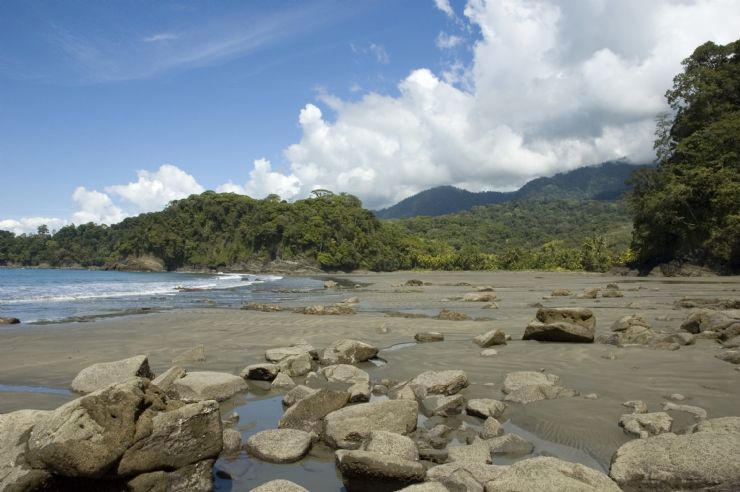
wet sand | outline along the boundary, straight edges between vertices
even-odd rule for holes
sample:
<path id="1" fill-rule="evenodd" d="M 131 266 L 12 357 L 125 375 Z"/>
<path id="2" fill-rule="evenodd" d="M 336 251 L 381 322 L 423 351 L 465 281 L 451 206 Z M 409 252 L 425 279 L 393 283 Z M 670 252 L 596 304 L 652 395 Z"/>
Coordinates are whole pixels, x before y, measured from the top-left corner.
<path id="1" fill-rule="evenodd" d="M 82 323 L 41 326 L 22 326 L 0 329 L 0 386 L 0 413 L 25 408 L 51 409 L 75 396 L 71 395 L 13 391 L 12 385 L 65 389 L 80 369 L 97 362 L 115 360 L 141 353 L 148 354 L 152 368 L 157 373 L 169 367 L 178 353 L 203 343 L 207 361 L 181 364 L 187 368 L 237 372 L 250 363 L 262 362 L 265 349 L 305 340 L 320 349 L 337 338 L 357 338 L 387 349 L 379 354 L 388 364 L 362 366 L 374 378 L 406 379 L 426 370 L 463 369 L 472 383 L 464 392 L 467 398 L 483 397 L 502 398 L 501 384 L 508 371 L 544 369 L 561 377 L 561 384 L 585 394 L 597 393 L 598 400 L 577 397 L 510 406 L 503 419 L 541 439 L 582 451 L 606 469 L 613 452 L 630 438 L 617 425 L 620 415 L 628 412 L 621 402 L 642 398 L 652 411 L 660 411 L 667 395 L 679 392 L 688 398 L 682 403 L 706 408 L 710 418 L 737 415 L 740 407 L 740 371 L 713 356 L 721 349 L 715 341 L 703 340 L 675 351 L 635 347 L 621 348 L 600 344 L 544 343 L 520 340 L 525 328 L 536 312 L 535 302 L 547 306 L 580 306 L 592 309 L 597 321 L 597 336 L 608 334 L 612 322 L 627 314 L 636 313 L 647 319 L 655 330 L 676 331 L 692 310 L 675 308 L 674 302 L 684 297 L 740 297 L 740 277 L 688 278 L 684 279 L 613 277 L 598 274 L 523 272 L 398 272 L 333 276 L 349 287 L 324 292 L 321 303 L 329 304 L 354 295 L 360 299 L 357 316 L 314 316 L 284 312 L 270 313 L 222 309 L 183 310 Z M 509 345 L 497 347 L 497 357 L 479 357 L 480 348 L 469 339 L 494 327 L 514 336 Z M 544 298 L 555 288 L 568 288 L 574 295 L 589 287 L 604 287 L 614 281 L 624 293 L 623 298 L 578 299 L 571 297 Z M 490 321 L 451 321 L 389 317 L 386 310 L 433 315 L 444 307 Z M 481 309 L 486 304 L 448 300 L 473 291 L 480 285 L 493 285 L 500 309 Z M 413 334 L 425 330 L 442 331 L 447 339 L 442 343 L 413 344 Z M 693 422 L 688 415 L 673 411 L 674 429 L 679 430 Z M 413 278 L 432 284 L 420 287 L 406 287 L 401 284 Z M 267 398 L 270 394 L 256 393 L 249 400 Z M 224 408 L 238 407 L 242 402 L 226 402 Z M 299 301 L 290 301 L 289 307 L 303 304 Z M 456 286 L 463 281 L 473 286 Z"/>

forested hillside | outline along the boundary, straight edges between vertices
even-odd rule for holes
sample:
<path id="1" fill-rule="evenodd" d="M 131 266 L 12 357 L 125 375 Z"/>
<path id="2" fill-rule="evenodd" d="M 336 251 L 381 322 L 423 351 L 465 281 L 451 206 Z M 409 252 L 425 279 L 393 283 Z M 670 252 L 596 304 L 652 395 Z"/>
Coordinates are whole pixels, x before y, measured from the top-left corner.
<path id="1" fill-rule="evenodd" d="M 635 165 L 620 161 L 603 163 L 598 165 L 579 168 L 565 173 L 559 173 L 551 177 L 543 177 L 532 180 L 516 191 L 508 192 L 481 192 L 475 193 L 450 186 L 443 186 L 426 190 L 407 198 L 388 208 L 376 211 L 376 215 L 381 218 L 401 218 L 419 216 L 438 216 L 470 209 L 475 206 L 486 205 L 525 200 L 621 200 L 630 189 L 629 180 L 634 170 L 650 168 L 651 165 Z"/>

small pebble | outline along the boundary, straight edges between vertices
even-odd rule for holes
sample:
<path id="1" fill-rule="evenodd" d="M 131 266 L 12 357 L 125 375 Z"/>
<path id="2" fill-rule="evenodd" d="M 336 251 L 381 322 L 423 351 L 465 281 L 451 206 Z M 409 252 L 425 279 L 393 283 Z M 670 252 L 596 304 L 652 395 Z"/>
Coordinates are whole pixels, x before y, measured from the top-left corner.
<path id="1" fill-rule="evenodd" d="M 687 398 L 683 395 L 678 393 L 673 393 L 675 394 L 670 394 L 668 398 L 675 401 L 683 401 Z"/>
<path id="2" fill-rule="evenodd" d="M 583 396 L 585 399 L 594 400 L 598 399 L 598 395 L 595 393 L 589 393 Z"/>
<path id="3" fill-rule="evenodd" d="M 497 350 L 490 348 L 481 351 L 480 354 L 481 357 L 488 357 L 495 356 L 498 354 Z"/>

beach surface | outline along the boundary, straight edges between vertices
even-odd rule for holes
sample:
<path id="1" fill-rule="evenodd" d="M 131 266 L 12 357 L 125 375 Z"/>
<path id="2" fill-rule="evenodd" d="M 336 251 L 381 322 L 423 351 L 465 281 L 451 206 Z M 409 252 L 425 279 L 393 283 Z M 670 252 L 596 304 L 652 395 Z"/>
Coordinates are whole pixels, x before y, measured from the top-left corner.
<path id="1" fill-rule="evenodd" d="M 592 466 L 608 469 L 610 458 L 621 444 L 631 439 L 617 424 L 621 415 L 632 411 L 621 404 L 629 400 L 644 400 L 651 411 L 661 411 L 669 395 L 679 393 L 687 398 L 680 403 L 704 408 L 710 418 L 737 415 L 740 404 L 740 373 L 734 365 L 714 357 L 722 348 L 715 340 L 701 339 L 678 350 L 616 346 L 599 343 L 587 344 L 521 341 L 526 325 L 534 318 L 538 305 L 549 307 L 586 307 L 594 312 L 597 336 L 610 334 L 611 323 L 628 314 L 639 314 L 657 331 L 676 332 L 693 310 L 676 307 L 675 302 L 686 297 L 737 298 L 740 294 L 740 277 L 663 278 L 659 277 L 617 277 L 599 274 L 524 272 L 399 272 L 334 275 L 340 287 L 324 291 L 320 302 L 327 305 L 352 297 L 359 298 L 356 315 L 323 316 L 298 314 L 291 311 L 267 312 L 213 308 L 169 311 L 88 322 L 36 326 L 22 325 L 0 328 L 0 414 L 24 408 L 51 409 L 78 396 L 66 391 L 77 372 L 92 364 L 145 353 L 155 374 L 166 370 L 181 353 L 201 344 L 205 349 L 205 361 L 179 362 L 188 370 L 204 369 L 236 373 L 249 364 L 263 362 L 265 349 L 306 341 L 320 350 L 339 338 L 363 340 L 381 348 L 379 356 L 386 364 L 360 364 L 374 379 L 406 380 L 426 370 L 462 369 L 472 383 L 463 393 L 466 398 L 504 398 L 500 388 L 507 373 L 521 370 L 543 371 L 561 376 L 560 385 L 577 390 L 581 396 L 508 406 L 504 421 L 559 448 L 562 459 L 593 460 Z M 483 358 L 472 337 L 497 327 L 513 337 L 507 345 L 497 346 L 497 356 Z M 498 309 L 483 309 L 487 302 L 464 302 L 459 298 L 481 286 L 493 286 Z M 579 299 L 574 296 L 588 288 L 604 288 L 616 282 L 624 297 Z M 444 307 L 480 319 L 461 321 L 400 317 L 398 313 L 434 316 Z M 414 343 L 414 335 L 421 331 L 443 332 L 446 341 L 433 343 Z M 674 429 L 681 429 L 695 422 L 686 412 L 670 412 L 674 419 Z M 280 396 L 255 390 L 251 400 Z M 569 289 L 571 296 L 551 297 L 553 289 Z M 299 299 L 285 303 L 285 308 L 307 305 Z M 419 279 L 424 285 L 406 286 L 409 279 Z M 222 404 L 226 409 L 237 406 L 233 401 Z M 594 392 L 596 399 L 582 397 Z"/>

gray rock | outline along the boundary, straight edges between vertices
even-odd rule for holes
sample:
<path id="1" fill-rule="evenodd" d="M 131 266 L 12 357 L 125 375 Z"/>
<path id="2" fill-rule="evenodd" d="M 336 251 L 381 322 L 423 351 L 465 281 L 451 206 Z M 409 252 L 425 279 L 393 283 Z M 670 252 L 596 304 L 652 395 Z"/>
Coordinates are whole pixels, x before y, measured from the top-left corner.
<path id="1" fill-rule="evenodd" d="M 307 352 L 299 354 L 285 357 L 277 363 L 280 369 L 280 371 L 291 377 L 299 377 L 308 374 L 312 369 L 312 356 Z"/>
<path id="2" fill-rule="evenodd" d="M 491 462 L 491 451 L 487 442 L 475 436 L 472 443 L 464 446 L 448 447 L 448 454 L 450 462 L 471 462 L 487 464 Z"/>
<path id="3" fill-rule="evenodd" d="M 483 484 L 495 479 L 499 476 L 506 467 L 476 462 L 465 461 L 456 462 L 434 466 L 427 471 L 427 479 L 440 482 L 448 486 L 450 491 L 483 491 Z"/>
<path id="4" fill-rule="evenodd" d="M 465 400 L 463 396 L 459 394 L 451 396 L 436 395 L 425 398 L 421 403 L 421 407 L 424 414 L 429 417 L 434 416 L 449 416 L 461 414 L 465 404 Z"/>
<path id="5" fill-rule="evenodd" d="M 394 491 L 415 483 L 423 482 L 426 474 L 423 465 L 417 461 L 408 460 L 395 456 L 361 450 L 339 450 L 335 453 L 337 467 L 341 474 L 348 491 L 364 491 L 373 492 Z"/>
<path id="6" fill-rule="evenodd" d="M 251 436 L 247 441 L 245 447 L 249 454 L 261 460 L 273 463 L 291 463 L 299 460 L 307 454 L 310 449 L 312 441 L 311 434 L 302 430 L 285 428 L 279 429 L 271 429 L 259 432 Z"/>
<path id="7" fill-rule="evenodd" d="M 489 439 L 501 436 L 505 432 L 500 422 L 496 419 L 492 417 L 488 417 L 484 422 L 479 436 L 483 439 Z"/>
<path id="8" fill-rule="evenodd" d="M 537 457 L 520 461 L 509 466 L 503 467 L 500 473 L 492 480 L 486 483 L 486 492 L 496 492 L 500 491 L 517 492 L 561 491 L 576 492 L 620 492 L 620 488 L 606 475 L 586 466 L 561 460 L 553 457 Z"/>
<path id="9" fill-rule="evenodd" d="M 206 360 L 205 348 L 203 344 L 201 344 L 189 349 L 184 351 L 179 354 L 174 358 L 172 362 L 176 364 L 181 364 L 187 362 L 202 362 Z"/>
<path id="10" fill-rule="evenodd" d="M 332 280 L 328 280 L 324 282 L 324 288 L 327 289 L 333 289 L 338 287 L 338 283 Z"/>
<path id="11" fill-rule="evenodd" d="M 158 413 L 151 418 L 151 432 L 145 437 L 137 441 L 125 451 L 118 465 L 117 473 L 122 476 L 130 476 L 162 469 L 177 469 L 201 461 L 217 457 L 223 447 L 223 432 L 218 402 L 210 400 L 186 405 L 175 410 Z"/>
<path id="12" fill-rule="evenodd" d="M 401 492 L 449 492 L 449 490 L 446 486 L 439 482 L 423 482 L 425 483 L 415 484 L 401 489 Z"/>
<path id="13" fill-rule="evenodd" d="M 482 357 L 492 357 L 497 355 L 498 353 L 496 349 L 490 348 L 486 348 L 488 349 L 483 349 L 480 353 L 481 358 Z"/>
<path id="14" fill-rule="evenodd" d="M 175 381 L 183 377 L 188 373 L 184 368 L 176 365 L 171 367 L 161 374 L 152 380 L 152 384 L 153 384 L 160 388 L 162 391 L 167 392 Z"/>
<path id="15" fill-rule="evenodd" d="M 176 393 L 182 401 L 191 402 L 210 400 L 223 401 L 242 391 L 246 391 L 249 388 L 243 378 L 228 373 L 208 371 L 197 371 L 193 372 L 189 372 L 183 377 L 175 381 L 171 387 Z"/>
<path id="16" fill-rule="evenodd" d="M 250 492 L 309 492 L 307 489 L 290 481 L 281 479 L 273 480 L 252 489 Z"/>
<path id="17" fill-rule="evenodd" d="M 0 325 L 17 324 L 21 323 L 19 319 L 14 317 L 0 317 Z"/>
<path id="18" fill-rule="evenodd" d="M 707 411 L 697 406 L 677 404 L 670 402 L 666 402 L 663 406 L 663 411 L 677 411 L 689 413 L 694 416 L 695 420 L 703 420 L 707 418 Z"/>
<path id="19" fill-rule="evenodd" d="M 278 374 L 272 382 L 270 387 L 275 390 L 289 390 L 295 388 L 296 384 L 292 378 L 286 374 L 282 373 L 278 373 Z"/>
<path id="20" fill-rule="evenodd" d="M 479 292 L 472 293 L 468 293 L 463 295 L 462 301 L 467 302 L 492 302 L 497 300 L 497 296 L 493 293 Z"/>
<path id="21" fill-rule="evenodd" d="M 130 358 L 111 362 L 98 363 L 88 367 L 79 372 L 72 382 L 71 386 L 72 390 L 81 393 L 89 393 L 108 386 L 115 383 L 121 382 L 132 377 L 141 377 L 150 379 L 155 378 L 149 367 L 147 356 L 143 355 L 139 355 Z"/>
<path id="22" fill-rule="evenodd" d="M 368 373 L 352 365 L 344 364 L 338 364 L 325 367 L 320 370 L 320 374 L 324 376 L 329 384 L 338 385 L 338 389 L 347 390 L 350 394 L 350 401 L 351 403 L 368 401 L 370 396 L 370 379 Z"/>
<path id="23" fill-rule="evenodd" d="M 142 474 L 130 480 L 127 484 L 127 489 L 131 492 L 209 492 L 213 490 L 212 471 L 214 460 L 205 460 L 170 472 L 162 471 L 158 471 Z"/>
<path id="24" fill-rule="evenodd" d="M 498 329 L 494 329 L 482 334 L 477 336 L 473 339 L 474 343 L 483 348 L 486 348 L 497 345 L 506 345 L 506 334 L 502 331 Z"/>
<path id="25" fill-rule="evenodd" d="M 556 322 L 544 323 L 537 321 L 532 321 L 526 328 L 522 340 L 532 340 L 548 342 L 593 343 L 596 330 L 592 327 L 588 327 L 573 323 L 561 322 Z"/>
<path id="26" fill-rule="evenodd" d="M 552 291 L 550 295 L 554 297 L 564 297 L 569 296 L 571 295 L 571 291 L 565 288 L 557 288 Z"/>
<path id="27" fill-rule="evenodd" d="M 416 341 L 421 343 L 428 342 L 437 342 L 444 341 L 444 336 L 441 332 L 428 331 L 423 332 L 417 332 L 414 337 Z"/>
<path id="28" fill-rule="evenodd" d="M 622 415 L 619 421 L 619 426 L 624 428 L 625 432 L 635 435 L 641 438 L 645 438 L 664 433 L 670 432 L 673 419 L 666 412 L 654 412 L 652 413 L 640 413 L 626 414 Z"/>
<path id="29" fill-rule="evenodd" d="M 466 414 L 486 419 L 487 417 L 500 418 L 506 408 L 506 404 L 498 400 L 492 399 L 472 399 L 467 402 L 466 409 Z"/>
<path id="30" fill-rule="evenodd" d="M 51 475 L 43 469 L 34 469 L 27 463 L 25 458 L 26 446 L 30 432 L 34 425 L 46 417 L 49 412 L 34 410 L 21 410 L 6 414 L 0 414 L 0 490 L 10 492 L 19 492 L 27 490 L 41 490 Z"/>
<path id="31" fill-rule="evenodd" d="M 611 327 L 611 331 L 616 332 L 622 332 L 633 326 L 640 326 L 645 328 L 650 329 L 651 327 L 650 323 L 640 316 L 636 314 L 630 314 L 632 315 L 627 315 L 614 322 Z"/>
<path id="32" fill-rule="evenodd" d="M 703 421 L 695 424 L 691 430 L 691 432 L 704 432 L 722 434 L 740 434 L 740 417 L 724 417 L 720 418 L 716 418 Z"/>
<path id="33" fill-rule="evenodd" d="M 306 396 L 298 400 L 285 411 L 278 424 L 279 428 L 297 429 L 313 433 L 317 435 L 321 434 L 322 428 L 322 420 L 328 415 L 346 405 L 349 399 L 349 393 L 344 391 L 335 391 L 326 389 L 322 389 Z"/>
<path id="34" fill-rule="evenodd" d="M 534 451 L 534 445 L 523 438 L 515 434 L 504 434 L 504 435 L 490 439 L 485 441 L 489 447 L 491 454 L 502 454 L 512 456 L 524 456 L 530 454 Z"/>
<path id="35" fill-rule="evenodd" d="M 601 289 L 597 288 L 586 288 L 583 292 L 576 295 L 576 298 L 581 299 L 595 299 L 598 295 Z"/>
<path id="36" fill-rule="evenodd" d="M 287 357 L 299 355 L 307 353 L 313 358 L 316 358 L 317 352 L 315 348 L 308 344 L 298 344 L 287 347 L 281 347 L 269 349 L 265 352 L 265 357 L 267 361 L 274 363 L 279 362 Z"/>
<path id="37" fill-rule="evenodd" d="M 418 386 L 423 388 L 427 394 L 436 394 L 453 395 L 469 385 L 467 375 L 462 370 L 445 370 L 443 371 L 427 371 L 420 374 L 414 378 L 409 382 L 409 387 Z"/>
<path id="38" fill-rule="evenodd" d="M 407 400 L 416 401 L 417 398 L 415 393 L 411 387 L 407 384 L 402 384 L 394 387 L 389 390 L 388 395 L 389 399 L 394 400 Z"/>
<path id="39" fill-rule="evenodd" d="M 671 491 L 676 490 L 711 490 L 711 487 L 719 487 L 719 490 L 732 490 L 721 486 L 736 483 L 740 474 L 740 460 L 734 458 L 740 455 L 740 435 L 733 433 L 698 432 L 693 434 L 679 435 L 668 433 L 628 442 L 619 448 L 612 459 L 610 471 L 611 478 L 625 490 Z"/>
<path id="40" fill-rule="evenodd" d="M 308 387 L 304 385 L 297 385 L 288 391 L 284 396 L 282 402 L 284 406 L 289 407 L 296 403 L 298 401 L 308 396 L 317 392 L 319 390 Z"/>
<path id="41" fill-rule="evenodd" d="M 372 431 L 363 445 L 361 449 L 367 451 L 393 456 L 408 460 L 419 461 L 419 454 L 417 446 L 413 440 L 406 436 L 396 433 L 384 431 Z"/>
<path id="42" fill-rule="evenodd" d="M 740 309 L 720 310 L 703 309 L 693 312 L 681 326 L 681 329 L 690 333 L 696 334 L 706 332 L 714 332 L 718 334 L 718 338 L 725 340 L 732 338 L 740 334 Z"/>
<path id="43" fill-rule="evenodd" d="M 280 368 L 278 365 L 270 363 L 258 363 L 246 367 L 241 371 L 240 376 L 246 379 L 266 381 L 273 381 L 280 372 Z"/>
<path id="44" fill-rule="evenodd" d="M 544 385 L 530 385 L 519 388 L 507 394 L 503 401 L 523 404 L 527 404 L 535 401 L 556 399 L 561 398 L 568 398 L 580 395 L 576 390 L 555 385 Z"/>
<path id="45" fill-rule="evenodd" d="M 507 394 L 526 386 L 533 386 L 545 385 L 554 386 L 561 380 L 557 375 L 533 371 L 516 371 L 507 374 L 503 382 L 502 391 Z"/>
<path id="46" fill-rule="evenodd" d="M 610 289 L 608 288 L 600 293 L 603 298 L 619 298 L 624 297 L 624 293 L 622 291 L 615 289 Z"/>
<path id="47" fill-rule="evenodd" d="M 562 322 L 579 325 L 588 328 L 595 328 L 595 319 L 591 310 L 584 308 L 547 308 L 543 307 L 537 310 L 536 320 L 545 324 Z"/>
<path id="48" fill-rule="evenodd" d="M 320 358 L 320 362 L 324 365 L 341 364 L 353 364 L 366 361 L 376 356 L 378 352 L 378 348 L 361 341 L 349 339 L 336 340 L 332 345 L 325 349 Z"/>
<path id="49" fill-rule="evenodd" d="M 733 349 L 729 350 L 725 350 L 716 355 L 715 357 L 726 362 L 734 364 L 740 364 L 740 350 Z"/>
<path id="50" fill-rule="evenodd" d="M 324 439 L 331 447 L 354 449 L 358 448 L 363 440 L 367 438 L 372 431 L 379 430 L 404 434 L 408 434 L 416 428 L 418 413 L 418 405 L 415 401 L 399 400 L 387 400 L 354 405 L 331 412 L 325 418 Z M 309 397 L 296 404 L 291 409 L 311 398 Z"/>
<path id="51" fill-rule="evenodd" d="M 644 414 L 648 412 L 648 406 L 644 401 L 640 400 L 631 400 L 623 403 L 622 405 L 629 408 L 633 408 L 633 413 L 638 414 Z"/>
<path id="52" fill-rule="evenodd" d="M 144 405 L 145 393 L 150 383 L 144 379 L 134 378 L 97 391 L 67 403 L 50 412 L 33 427 L 30 434 L 26 459 L 33 468 L 44 469 L 55 474 L 71 477 L 99 477 L 106 473 L 123 455 L 126 450 L 133 444 L 136 430 L 136 419 Z"/>
<path id="53" fill-rule="evenodd" d="M 240 451 L 241 445 L 241 433 L 234 429 L 223 429 L 223 448 L 222 450 L 223 454 L 230 455 L 236 454 Z"/>

